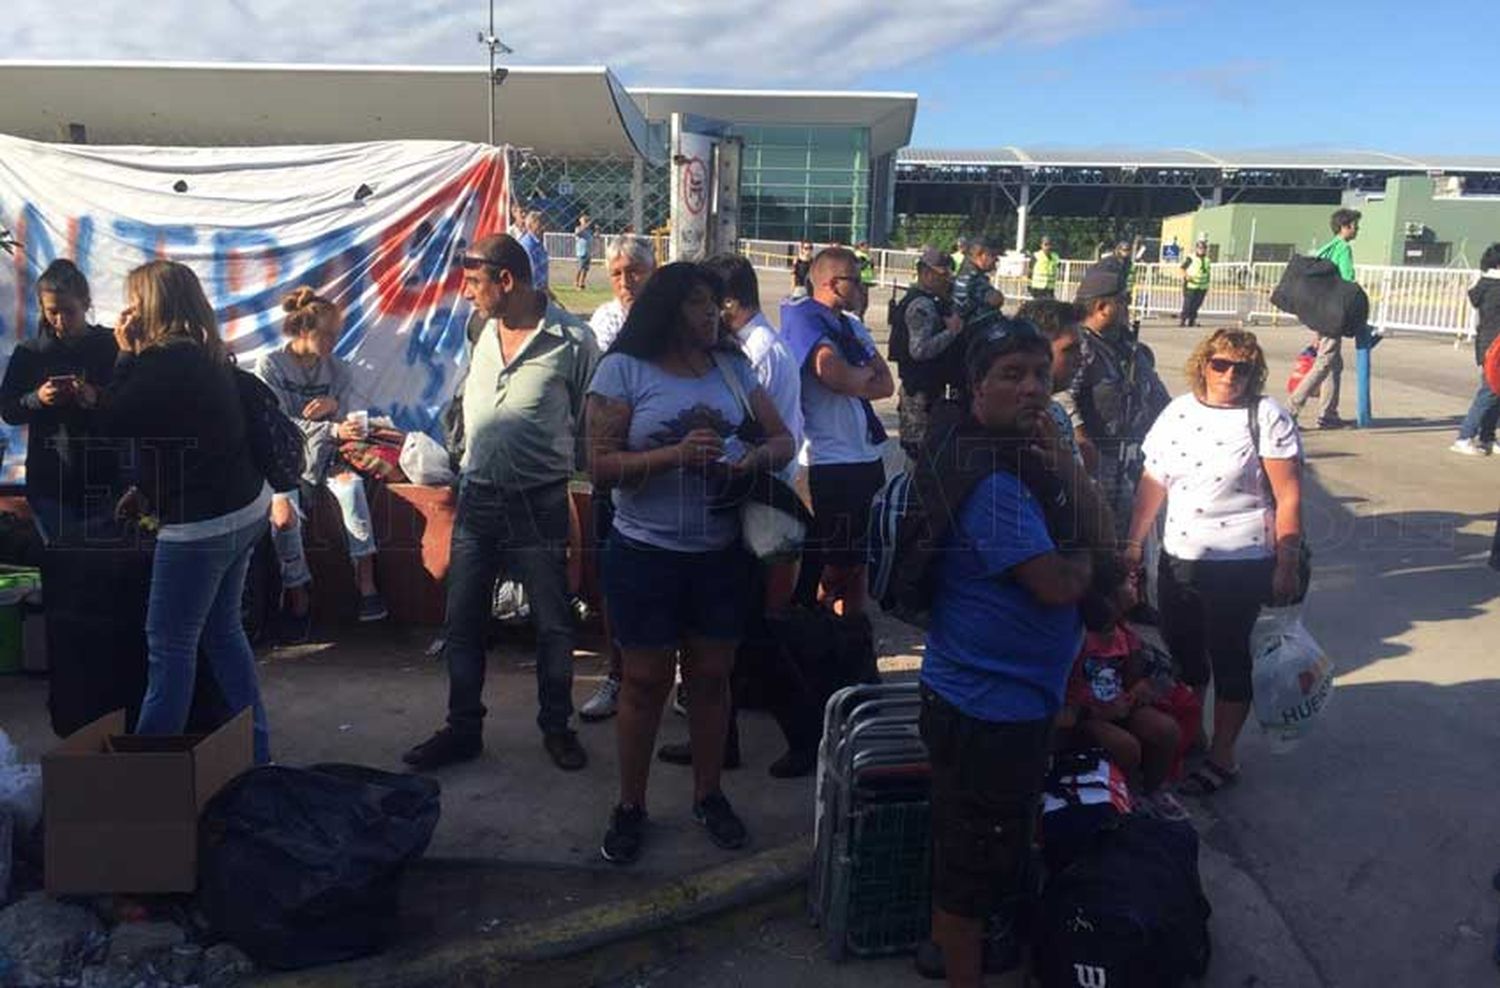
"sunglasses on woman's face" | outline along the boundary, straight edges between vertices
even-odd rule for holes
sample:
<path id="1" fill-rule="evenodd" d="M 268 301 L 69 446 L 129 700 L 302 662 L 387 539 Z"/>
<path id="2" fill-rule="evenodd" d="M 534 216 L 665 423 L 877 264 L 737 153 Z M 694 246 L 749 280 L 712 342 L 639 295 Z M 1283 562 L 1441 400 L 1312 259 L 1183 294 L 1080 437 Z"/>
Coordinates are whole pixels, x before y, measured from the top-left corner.
<path id="1" fill-rule="evenodd" d="M 1238 374 L 1248 374 L 1252 366 L 1250 361 L 1236 361 L 1228 358 L 1214 357 L 1208 361 L 1209 366 L 1215 373 L 1226 374 L 1232 371 Z"/>

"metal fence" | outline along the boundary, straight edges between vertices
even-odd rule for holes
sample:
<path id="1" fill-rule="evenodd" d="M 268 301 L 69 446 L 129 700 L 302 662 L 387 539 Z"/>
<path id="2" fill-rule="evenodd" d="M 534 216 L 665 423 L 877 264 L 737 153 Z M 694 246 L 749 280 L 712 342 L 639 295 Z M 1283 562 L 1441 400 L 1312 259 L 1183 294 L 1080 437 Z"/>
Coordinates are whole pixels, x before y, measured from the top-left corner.
<path id="1" fill-rule="evenodd" d="M 1410 332 L 1472 338 L 1477 316 L 1466 294 L 1480 274 L 1477 270 L 1463 269 L 1360 265 L 1356 267 L 1357 279 L 1370 297 L 1372 325 L 1383 332 Z M 1213 265 L 1211 285 L 1199 315 L 1240 320 L 1252 325 L 1296 325 L 1296 320 L 1273 306 L 1269 299 L 1286 265 L 1279 262 L 1226 262 Z M 1181 270 L 1172 263 L 1144 263 L 1135 265 L 1132 309 L 1142 317 L 1173 317 L 1182 309 L 1183 293 Z M 876 284 L 893 290 L 913 281 L 918 251 L 871 248 Z M 790 273 L 798 246 L 795 242 L 742 239 L 739 250 L 761 271 Z M 1064 260 L 1060 267 L 1056 292 L 1058 298 L 1071 298 L 1091 260 Z M 1003 266 L 993 280 L 1009 300 L 1028 296 L 1028 280 L 1024 275 L 1004 273 Z M 571 235 L 548 234 L 549 254 L 573 257 Z M 604 247 L 596 240 L 596 253 Z M 814 244 L 815 250 L 828 245 Z"/>

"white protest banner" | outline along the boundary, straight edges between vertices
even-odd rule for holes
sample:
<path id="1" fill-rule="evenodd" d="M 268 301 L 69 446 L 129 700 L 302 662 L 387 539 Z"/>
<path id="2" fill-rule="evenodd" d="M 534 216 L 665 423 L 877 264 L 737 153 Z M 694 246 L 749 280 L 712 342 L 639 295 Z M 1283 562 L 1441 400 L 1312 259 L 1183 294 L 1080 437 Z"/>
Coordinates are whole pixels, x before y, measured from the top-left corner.
<path id="1" fill-rule="evenodd" d="M 99 147 L 37 143 L 0 135 L 0 226 L 12 231 L 18 244 L 12 257 L 0 254 L 0 359 L 7 361 L 15 343 L 38 332 L 35 280 L 53 259 L 72 258 L 90 280 L 95 307 L 90 320 L 111 327 L 122 302 L 124 276 L 135 266 L 160 256 L 185 263 L 197 272 L 241 366 L 252 367 L 261 352 L 282 344 L 280 298 L 298 285 L 309 285 L 341 306 L 345 324 L 335 352 L 352 364 L 358 391 L 368 398 L 370 415 L 389 415 L 399 428 L 441 435 L 438 421 L 464 355 L 468 304 L 462 301 L 459 254 L 478 237 L 503 230 L 508 208 L 508 172 L 504 150 L 478 144 L 421 141 L 315 146 L 208 148 Z M 5 473 L 13 478 L 24 457 L 24 436 L 12 429 Z"/>

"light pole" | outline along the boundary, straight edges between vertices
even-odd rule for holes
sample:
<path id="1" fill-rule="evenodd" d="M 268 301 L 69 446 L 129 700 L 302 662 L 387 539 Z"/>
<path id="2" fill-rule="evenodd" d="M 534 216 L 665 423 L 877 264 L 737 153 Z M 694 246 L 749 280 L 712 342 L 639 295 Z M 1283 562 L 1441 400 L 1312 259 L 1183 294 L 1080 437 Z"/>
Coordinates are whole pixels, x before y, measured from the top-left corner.
<path id="1" fill-rule="evenodd" d="M 489 0 L 489 29 L 478 33 L 477 40 L 487 47 L 489 55 L 489 69 L 487 77 L 488 91 L 488 144 L 495 146 L 496 112 L 495 106 L 496 90 L 505 75 L 505 69 L 496 70 L 496 58 L 498 54 L 510 54 L 514 51 L 504 44 L 495 33 L 495 7 L 494 0 Z"/>

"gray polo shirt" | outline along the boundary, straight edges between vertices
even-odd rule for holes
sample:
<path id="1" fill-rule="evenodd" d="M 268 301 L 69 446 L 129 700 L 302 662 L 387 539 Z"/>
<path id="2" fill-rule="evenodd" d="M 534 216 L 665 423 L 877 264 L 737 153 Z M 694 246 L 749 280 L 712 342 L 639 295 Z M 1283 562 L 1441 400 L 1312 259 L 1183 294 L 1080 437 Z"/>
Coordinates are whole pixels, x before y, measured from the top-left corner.
<path id="1" fill-rule="evenodd" d="M 466 447 L 460 468 L 465 479 L 509 490 L 522 490 L 569 479 L 574 472 L 577 435 L 587 388 L 599 356 L 587 324 L 550 302 L 541 322 L 507 365 L 503 360 L 495 321 L 487 322 L 474 346 L 463 395 Z"/>

